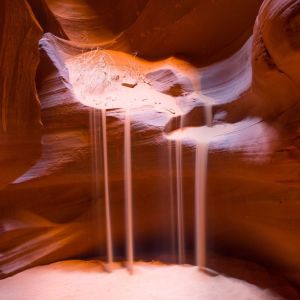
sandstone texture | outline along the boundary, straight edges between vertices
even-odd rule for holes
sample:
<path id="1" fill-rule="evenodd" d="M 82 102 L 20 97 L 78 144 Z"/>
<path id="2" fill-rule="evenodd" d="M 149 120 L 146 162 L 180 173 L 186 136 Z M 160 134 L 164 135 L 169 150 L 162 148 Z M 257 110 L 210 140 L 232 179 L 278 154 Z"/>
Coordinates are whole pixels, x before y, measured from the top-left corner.
<path id="1" fill-rule="evenodd" d="M 296 285 L 300 285 L 299 201 L 300 197 L 299 172 L 300 161 L 299 138 L 300 58 L 299 54 L 300 4 L 299 0 L 231 1 L 119 0 L 114 6 L 111 1 L 55 0 L 5 1 L 0 2 L 0 91 L 1 95 L 0 162 L 0 275 L 4 278 L 31 267 L 66 259 L 105 255 L 104 207 L 99 208 L 93 197 L 93 173 L 95 136 L 101 136 L 101 108 L 106 110 L 109 176 L 115 254 L 120 260 L 124 259 L 124 120 L 126 111 L 130 111 L 131 125 L 134 233 L 137 259 L 155 259 L 170 262 L 176 261 L 172 245 L 172 208 L 169 199 L 175 196 L 169 184 L 176 182 L 175 159 L 175 142 L 170 142 L 170 135 L 181 127 L 199 129 L 205 125 L 205 107 L 211 106 L 214 126 L 226 126 L 226 133 L 213 136 L 209 146 L 206 214 L 208 267 L 230 274 L 234 269 L 230 264 L 214 263 L 213 252 L 254 261 L 272 270 Z M 194 209 L 195 139 L 186 136 L 182 141 L 184 210 L 187 252 L 191 254 L 186 261 L 193 264 Z M 286 299 L 298 299 L 298 293 L 280 292 Z M 103 191 L 103 174 L 98 181 Z M 241 272 L 233 275 L 241 279 Z"/>

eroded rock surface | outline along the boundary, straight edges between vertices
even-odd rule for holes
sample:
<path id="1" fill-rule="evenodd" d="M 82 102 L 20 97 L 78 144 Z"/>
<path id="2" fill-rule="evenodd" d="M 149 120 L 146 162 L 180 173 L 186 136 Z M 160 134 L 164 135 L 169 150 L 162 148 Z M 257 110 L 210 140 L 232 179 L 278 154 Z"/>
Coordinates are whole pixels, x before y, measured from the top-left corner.
<path id="1" fill-rule="evenodd" d="M 40 154 L 40 131 L 41 127 L 39 103 L 36 90 L 35 81 L 36 71 L 39 60 L 38 42 L 42 35 L 42 30 L 35 18 L 30 7 L 26 1 L 9 1 L 3 0 L 0 4 L 0 85 L 0 160 L 1 167 L 0 184 L 1 190 L 12 182 L 33 165 Z M 1 202 L 5 202 L 5 198 L 1 198 Z"/>
<path id="2" fill-rule="evenodd" d="M 6 132 L 15 129 L 22 130 L 24 127 L 33 129 L 39 126 L 40 118 L 40 111 L 35 86 L 35 74 L 39 59 L 38 42 L 42 34 L 42 30 L 36 20 L 29 5 L 26 1 L 12 1 L 6 0 L 1 2 L 1 44 L 0 55 L 1 71 L 1 84 L 0 88 L 1 96 L 1 131 Z"/>
<path id="3" fill-rule="evenodd" d="M 37 6 L 44 5 L 46 15 L 37 16 L 45 30 L 60 32 L 60 38 L 48 32 L 40 41 L 40 63 L 36 74 L 36 81 L 40 106 L 36 104 L 34 76 L 38 60 L 27 66 L 30 72 L 14 81 L 7 77 L 10 98 L 3 98 L 2 129 L 18 126 L 38 128 L 40 114 L 43 127 L 43 136 L 35 139 L 32 148 L 29 139 L 14 144 L 4 141 L 0 159 L 7 165 L 1 171 L 0 199 L 1 215 L 0 269 L 3 278 L 32 266 L 72 257 L 104 254 L 105 237 L 104 224 L 95 224 L 95 204 L 92 195 L 92 134 L 101 135 L 100 109 L 106 109 L 107 131 L 114 248 L 119 259 L 124 257 L 124 180 L 123 159 L 125 110 L 130 109 L 131 121 L 134 207 L 134 231 L 137 258 L 173 259 L 171 251 L 170 179 L 175 180 L 174 142 L 170 149 L 169 135 L 182 126 L 188 131 L 201 128 L 205 123 L 204 105 L 212 106 L 214 126 L 221 126 L 225 122 L 230 130 L 220 140 L 211 142 L 208 165 L 207 212 L 208 249 L 257 261 L 280 272 L 298 285 L 300 273 L 298 203 L 299 191 L 299 120 L 298 116 L 299 86 L 298 24 L 299 14 L 299 1 L 264 1 L 259 13 L 252 37 L 246 32 L 253 24 L 260 1 L 228 4 L 228 1 L 188 2 L 184 5 L 167 0 L 158 17 L 152 18 L 161 1 L 135 1 L 136 13 L 131 12 L 117 24 L 113 24 L 109 13 L 104 17 L 104 7 L 109 12 L 113 9 L 107 0 L 102 8 L 91 1 L 29 1 Z M 194 233 L 194 168 L 195 144 L 188 138 L 183 141 L 183 182 L 186 237 L 188 250 L 192 252 Z M 27 4 L 21 1 L 28 10 L 35 39 L 29 40 L 22 48 L 32 55 L 41 32 Z M 190 62 L 174 57 L 148 62 L 145 57 L 169 56 L 181 53 L 190 58 Z M 211 12 L 216 24 L 204 16 L 197 22 L 202 11 Z M 126 1 L 121 1 L 117 13 L 123 15 Z M 8 39 L 7 31 L 15 30 L 8 24 L 1 45 Z M 91 131 L 91 117 L 96 117 L 98 126 Z M 5 60 L 8 70 L 14 70 L 12 61 Z M 19 86 L 22 97 L 14 92 L 14 86 Z M 198 38 L 190 39 L 186 32 L 190 32 Z M 14 1 L 3 1 L 0 5 L 8 5 Z M 211 26 L 212 30 L 204 34 L 206 26 Z M 171 148 L 173 160 L 167 160 Z M 222 27 L 226 32 L 215 34 Z M 198 62 L 207 65 L 199 69 Z M 217 62 L 216 57 L 227 57 Z M 240 50 L 231 53 L 244 43 Z M 99 219 L 104 217 L 102 208 Z M 232 23 L 226 21 L 230 16 Z"/>

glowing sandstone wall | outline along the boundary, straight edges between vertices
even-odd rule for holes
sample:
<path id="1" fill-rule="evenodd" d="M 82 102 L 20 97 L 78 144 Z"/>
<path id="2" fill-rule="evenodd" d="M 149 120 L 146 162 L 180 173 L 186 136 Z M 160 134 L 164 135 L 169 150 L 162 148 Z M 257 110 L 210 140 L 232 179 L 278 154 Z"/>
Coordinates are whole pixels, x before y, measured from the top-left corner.
<path id="1" fill-rule="evenodd" d="M 2 132 L 0 155 L 0 205 L 1 211 L 0 270 L 3 277 L 34 265 L 95 253 L 97 245 L 104 243 L 102 228 L 96 228 L 92 222 L 93 204 L 91 200 L 91 150 L 89 126 L 89 108 L 77 97 L 68 63 L 78 60 L 90 49 L 106 49 L 116 60 L 126 57 L 126 65 L 135 66 L 135 70 L 143 70 L 143 75 L 150 83 L 151 93 L 179 105 L 185 118 L 184 126 L 200 126 L 204 124 L 203 108 L 193 99 L 201 94 L 214 99 L 214 122 L 226 121 L 240 126 L 240 121 L 248 126 L 238 127 L 239 134 L 229 136 L 226 142 L 213 145 L 209 153 L 207 220 L 209 250 L 216 251 L 257 261 L 275 268 L 299 285 L 300 273 L 298 203 L 300 193 L 298 173 L 299 163 L 299 85 L 299 1 L 265 1 L 259 12 L 260 1 L 191 1 L 130 1 L 135 8 L 127 13 L 128 2 L 121 0 L 115 13 L 110 1 L 29 1 L 35 14 L 35 19 L 27 1 L 7 1 L 0 3 L 1 22 L 0 67 L 1 79 L 0 83 Z M 167 151 L 167 142 L 163 135 L 179 127 L 178 116 L 169 111 L 159 112 L 144 108 L 135 110 L 132 133 L 134 192 L 136 199 L 143 199 L 135 204 L 135 238 L 141 249 L 139 255 L 143 255 L 149 244 L 158 244 L 168 236 L 167 222 L 165 216 L 168 210 L 160 200 L 169 198 L 169 190 L 161 183 L 162 177 L 167 177 L 168 167 L 161 154 Z M 123 116 L 121 110 L 110 110 L 108 116 L 108 129 L 109 153 L 114 159 L 110 164 L 112 199 L 112 215 L 115 246 L 120 249 L 124 244 L 123 214 L 123 163 L 121 150 L 123 146 Z M 194 153 L 188 145 L 183 146 L 185 161 L 183 175 L 187 238 L 192 238 Z M 16 140 L 8 131 L 17 128 L 26 133 Z M 48 32 L 40 42 L 40 56 L 37 43 L 43 31 Z M 163 60 L 150 62 L 141 59 L 158 58 Z M 29 138 L 38 128 L 42 133 Z M 81 69 L 84 77 L 90 66 Z M 195 89 L 194 81 L 201 84 Z M 167 58 L 176 54 L 179 58 Z M 253 39 L 249 39 L 253 28 Z M 37 85 L 38 103 L 35 91 Z M 138 77 L 137 86 L 141 86 Z"/>

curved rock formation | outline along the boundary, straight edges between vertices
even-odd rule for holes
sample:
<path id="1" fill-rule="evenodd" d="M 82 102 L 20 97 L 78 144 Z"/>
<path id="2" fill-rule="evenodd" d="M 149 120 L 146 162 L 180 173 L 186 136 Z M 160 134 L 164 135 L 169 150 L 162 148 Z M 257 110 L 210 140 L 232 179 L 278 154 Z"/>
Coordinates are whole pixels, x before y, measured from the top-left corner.
<path id="1" fill-rule="evenodd" d="M 253 65 L 254 74 L 253 81 L 253 88 L 258 97 L 264 100 L 260 102 L 259 109 L 266 112 L 273 117 L 294 107 L 299 101 L 300 94 L 299 87 L 299 71 L 297 67 L 299 63 L 299 45 L 297 46 L 297 38 L 299 30 L 297 26 L 299 15 L 298 2 L 288 1 L 265 1 L 261 9 L 254 32 Z"/>
<path id="2" fill-rule="evenodd" d="M 32 12 L 30 7 L 26 1 L 12 1 L 6 0 L 1 2 L 1 46 L 0 50 L 1 76 L 1 84 L 0 88 L 1 96 L 1 132 L 6 132 L 15 129 L 21 130 L 24 128 L 35 128 L 40 126 L 39 105 L 36 94 L 35 83 L 35 74 L 39 59 L 38 46 L 38 42 L 42 34 L 42 30 L 36 20 Z"/>
<path id="3" fill-rule="evenodd" d="M 101 126 L 89 130 L 92 115 L 100 122 L 100 109 L 106 109 L 110 188 L 111 193 L 114 251 L 119 258 L 124 257 L 124 178 L 123 174 L 124 110 L 130 108 L 133 171 L 134 215 L 134 231 L 137 258 L 153 258 L 172 261 L 171 217 L 169 180 L 175 180 L 174 160 L 169 163 L 166 153 L 174 152 L 174 143 L 170 149 L 170 138 L 178 128 L 184 127 L 182 136 L 184 209 L 187 249 L 192 252 L 194 232 L 194 174 L 195 138 L 201 134 L 205 123 L 205 105 L 212 106 L 214 129 L 224 128 L 222 135 L 215 134 L 210 146 L 208 166 L 207 225 L 208 253 L 216 251 L 259 262 L 280 272 L 299 285 L 300 264 L 298 230 L 299 163 L 298 120 L 299 79 L 298 34 L 299 1 L 266 0 L 261 7 L 254 29 L 253 38 L 249 36 L 260 1 L 231 2 L 225 1 L 186 1 L 134 1 L 136 9 L 125 15 L 126 1 L 120 1 L 116 13 L 125 16 L 114 23 L 110 13 L 113 8 L 110 1 L 103 1 L 101 8 L 92 1 L 69 0 L 61 1 L 48 0 L 44 1 L 30 1 L 33 7 L 45 7 L 44 13 L 37 17 L 45 30 L 60 33 L 60 38 L 48 32 L 40 41 L 40 63 L 36 74 L 36 78 L 43 131 L 39 156 L 39 137 L 35 141 L 35 147 L 25 147 L 22 140 L 0 156 L 7 165 L 7 174 L 0 186 L 1 227 L 0 268 L 3 278 L 32 266 L 68 258 L 99 254 L 104 256 L 105 232 L 104 222 L 96 226 L 94 219 L 96 210 L 92 195 L 92 134 L 99 135 Z M 3 101 L 3 128 L 15 128 L 19 124 L 38 127 L 39 113 L 34 92 L 36 62 L 30 65 L 28 76 L 18 78 L 23 97 L 10 98 Z M 24 163 L 15 168 L 9 160 L 16 160 L 10 149 L 14 149 L 19 158 L 21 145 L 24 149 Z M 189 61 L 173 57 L 149 62 L 146 57 L 170 56 L 176 54 L 188 57 Z M 39 36 L 34 40 L 23 46 L 25 58 L 31 50 Z M 9 95 L 15 95 L 11 78 L 7 76 Z M 207 263 L 217 269 L 222 267 L 209 258 Z M 8 66 L 13 69 L 12 61 L 1 60 Z M 2 35 L 2 44 L 7 39 L 7 35 Z M 102 208 L 100 223 L 104 219 Z M 26 82 L 31 89 L 24 88 Z"/>
<path id="4" fill-rule="evenodd" d="M 0 2 L 0 79 L 0 121 L 1 125 L 0 130 L 0 162 L 1 166 L 0 187 L 3 188 L 20 176 L 25 171 L 32 166 L 40 154 L 40 131 L 41 127 L 39 102 L 37 96 L 35 81 L 36 70 L 39 60 L 38 42 L 42 35 L 42 31 L 26 1 L 15 1 L 5 0 Z M 2 197 L 1 202 L 6 201 Z"/>
<path id="5" fill-rule="evenodd" d="M 45 32 L 51 32 L 57 36 L 65 39 L 69 39 L 68 38 L 66 34 L 62 28 L 60 24 L 55 17 L 53 13 L 49 8 L 45 0 L 28 0 L 28 2 L 34 14 L 44 31 Z"/>
<path id="6" fill-rule="evenodd" d="M 138 54 L 140 56 L 150 58 L 159 58 L 174 55 L 180 55 L 189 58 L 197 59 L 199 63 L 206 64 L 228 56 L 241 47 L 250 35 L 256 15 L 262 0 L 248 1 L 231 1 L 229 5 L 227 0 L 217 1 L 197 1 L 193 0 L 185 1 L 178 1 L 170 0 L 162 2 L 158 0 L 137 0 L 133 1 L 123 0 L 113 3 L 107 0 L 102 2 L 77 0 L 60 1 L 54 0 L 46 0 L 47 4 L 58 20 L 71 40 L 84 44 L 91 44 L 108 43 L 110 48 Z"/>

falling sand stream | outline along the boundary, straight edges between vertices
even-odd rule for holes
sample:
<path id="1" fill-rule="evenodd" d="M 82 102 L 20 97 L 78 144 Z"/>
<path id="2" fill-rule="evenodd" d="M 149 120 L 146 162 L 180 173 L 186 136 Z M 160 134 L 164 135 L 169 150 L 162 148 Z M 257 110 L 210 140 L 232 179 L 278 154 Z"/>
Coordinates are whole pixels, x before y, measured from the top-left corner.
<path id="1" fill-rule="evenodd" d="M 103 174 L 104 188 L 105 225 L 106 229 L 106 239 L 107 269 L 110 273 L 112 269 L 112 265 L 114 257 L 113 254 L 112 228 L 110 204 L 109 182 L 108 165 L 107 135 L 106 116 L 106 110 L 102 108 L 101 111 L 92 107 L 90 115 L 91 140 L 92 142 L 92 162 L 93 184 L 93 196 L 97 209 L 97 218 L 99 218 L 100 214 L 99 210 L 101 206 L 101 174 Z M 129 109 L 125 110 L 124 133 L 124 188 L 125 210 L 126 251 L 127 261 L 127 267 L 130 273 L 132 272 L 134 259 L 133 232 L 132 203 L 132 182 L 131 159 L 131 134 Z M 97 226 L 101 226 L 99 221 Z M 102 128 L 102 135 L 100 129 L 100 128 Z M 104 164 L 100 164 L 102 160 Z"/>
<path id="2" fill-rule="evenodd" d="M 102 108 L 101 112 L 102 126 L 103 149 L 103 156 L 104 178 L 104 190 L 105 208 L 105 212 L 106 234 L 107 256 L 108 266 L 108 270 L 111 271 L 111 269 L 113 261 L 113 255 L 112 232 L 111 215 L 110 206 L 110 202 L 109 183 L 108 164 L 107 141 L 106 117 L 106 110 Z"/>
<path id="3" fill-rule="evenodd" d="M 194 202 L 195 234 L 195 262 L 198 267 L 201 268 L 205 267 L 206 250 L 206 227 L 205 223 L 206 211 L 206 187 L 207 169 L 208 149 L 209 139 L 207 136 L 202 138 L 200 135 L 195 138 L 195 163 Z M 175 139 L 175 146 L 176 186 L 176 202 L 174 205 L 173 180 L 173 173 L 172 168 L 173 164 L 172 149 L 172 142 L 170 139 L 168 142 L 169 167 L 170 185 L 171 218 L 172 244 L 174 244 L 175 227 L 177 230 L 177 246 L 178 264 L 185 264 L 185 247 L 184 208 L 183 185 L 183 168 L 182 145 L 183 141 L 180 137 L 184 130 L 183 126 L 185 117 L 181 116 L 180 123 L 180 127 L 177 131 L 177 136 Z M 204 109 L 206 124 L 205 128 L 212 126 L 212 104 L 205 102 Z M 174 207 L 176 207 L 176 215 L 175 217 Z M 174 224 L 174 220 L 176 220 L 176 227 Z"/>
<path id="4" fill-rule="evenodd" d="M 205 267 L 206 261 L 206 224 L 205 220 L 206 216 L 206 192 L 207 172 L 208 150 L 208 140 L 204 139 L 196 144 L 195 157 L 195 222 L 195 255 L 196 265 L 200 268 Z M 206 126 L 212 126 L 212 107 L 210 104 L 206 104 L 204 107 L 205 112 Z"/>
<path id="5" fill-rule="evenodd" d="M 101 179 L 103 176 L 104 188 L 104 196 L 106 239 L 107 271 L 111 271 L 114 258 L 113 251 L 112 229 L 109 186 L 109 169 L 108 167 L 109 155 L 107 147 L 107 134 L 106 111 L 103 107 L 101 110 L 93 108 L 91 110 L 91 127 L 93 174 L 93 189 L 98 208 L 101 207 L 101 189 L 100 185 Z M 172 134 L 170 136 L 168 142 L 168 161 L 169 167 L 170 185 L 171 245 L 172 249 L 170 255 L 172 256 L 176 253 L 175 246 L 177 243 L 177 255 L 179 264 L 185 264 L 185 237 L 184 214 L 183 173 L 183 141 L 180 137 L 184 131 L 183 124 L 185 120 L 181 116 L 180 127 L 176 132 L 175 143 L 175 183 L 176 199 L 174 196 Z M 206 186 L 207 166 L 208 148 L 209 138 L 199 136 L 196 138 L 195 151 L 195 191 L 194 195 L 195 225 L 195 263 L 200 268 L 205 267 L 205 244 L 206 236 L 205 232 Z M 125 218 L 126 250 L 127 269 L 131 273 L 133 272 L 134 256 L 134 223 L 132 210 L 133 210 L 132 175 L 131 148 L 131 127 L 130 108 L 125 108 L 124 113 L 124 183 Z M 211 105 L 205 105 L 206 128 L 212 125 L 212 112 Z"/>
<path id="6" fill-rule="evenodd" d="M 104 187 L 105 218 L 106 238 L 107 267 L 106 269 L 110 272 L 112 268 L 113 258 L 112 226 L 111 218 L 110 201 L 109 185 L 108 162 L 107 140 L 106 109 L 97 110 L 99 109 L 92 108 L 90 114 L 91 141 L 92 145 L 92 159 L 93 195 L 94 201 L 96 205 L 97 214 L 96 218 L 99 218 L 100 214 L 102 194 L 101 193 L 101 176 L 103 173 Z M 102 226 L 98 219 L 98 226 Z M 100 128 L 102 128 L 102 132 L 101 134 Z M 101 136 L 102 138 L 102 144 L 101 141 Z"/>
<path id="7" fill-rule="evenodd" d="M 78 71 L 73 79 L 73 85 L 77 87 L 78 98 L 82 98 L 92 104 L 90 119 L 92 150 L 93 194 L 97 209 L 97 219 L 104 215 L 107 270 L 111 271 L 114 260 L 113 237 L 113 225 L 111 217 L 111 204 L 110 183 L 109 164 L 110 157 L 108 149 L 107 108 L 122 108 L 124 115 L 124 155 L 123 159 L 124 205 L 125 209 L 124 214 L 127 270 L 132 273 L 135 259 L 134 248 L 133 188 L 132 175 L 131 114 L 134 109 L 145 106 L 150 106 L 159 111 L 165 111 L 165 107 L 170 108 L 180 119 L 180 128 L 164 136 L 168 142 L 168 161 L 170 178 L 169 182 L 170 198 L 169 206 L 171 219 L 170 225 L 171 257 L 177 256 L 177 263 L 186 264 L 186 244 L 185 235 L 186 231 L 184 187 L 183 183 L 184 159 L 183 147 L 186 130 L 184 126 L 184 114 L 181 110 L 179 101 L 175 103 L 170 97 L 157 102 L 157 97 L 165 97 L 160 93 L 156 92 L 146 83 L 139 79 L 139 84 L 129 71 L 116 68 L 114 60 L 103 52 L 94 51 L 89 55 L 82 55 L 79 61 L 73 62 L 73 68 Z M 200 267 L 205 266 L 205 207 L 208 137 L 202 138 L 202 134 L 195 133 L 193 137 L 195 150 L 195 191 L 194 195 L 195 225 L 195 263 Z M 206 119 L 206 125 L 199 128 L 212 126 L 212 107 L 210 103 L 211 99 L 203 95 L 199 95 L 199 102 L 203 103 Z M 88 74 L 92 81 L 82 82 L 81 67 L 90 63 L 92 67 L 88 68 Z M 103 225 L 99 219 L 97 227 Z M 195 85 L 195 90 L 200 90 L 199 86 Z M 141 95 L 137 102 L 136 95 Z M 121 77 L 123 82 L 120 84 Z"/>
<path id="8" fill-rule="evenodd" d="M 132 176 L 131 153 L 131 137 L 130 118 L 130 114 L 129 109 L 125 111 L 124 134 L 124 173 L 125 195 L 125 220 L 126 240 L 126 244 L 127 266 L 128 270 L 131 274 L 133 272 L 134 252 L 133 229 L 132 204 Z"/>
<path id="9" fill-rule="evenodd" d="M 178 139 L 175 143 L 176 163 L 176 193 L 177 221 L 177 227 L 178 249 L 178 260 L 179 264 L 185 264 L 185 245 L 184 222 L 184 207 L 183 192 L 182 173 L 183 169 L 182 162 L 182 141 Z M 180 129 L 182 130 L 183 124 L 183 117 L 181 117 L 180 125 Z"/>

